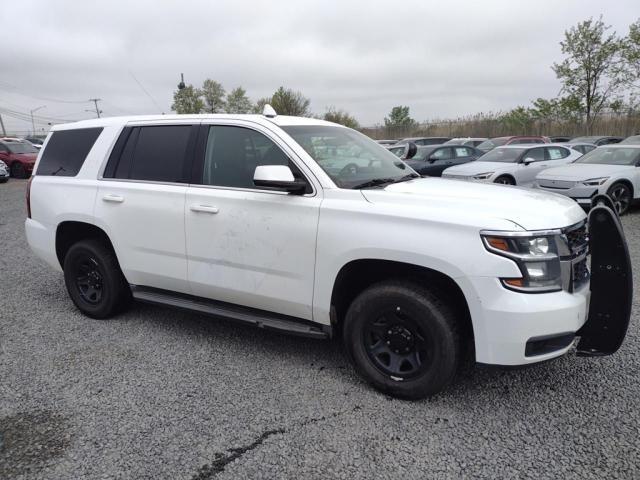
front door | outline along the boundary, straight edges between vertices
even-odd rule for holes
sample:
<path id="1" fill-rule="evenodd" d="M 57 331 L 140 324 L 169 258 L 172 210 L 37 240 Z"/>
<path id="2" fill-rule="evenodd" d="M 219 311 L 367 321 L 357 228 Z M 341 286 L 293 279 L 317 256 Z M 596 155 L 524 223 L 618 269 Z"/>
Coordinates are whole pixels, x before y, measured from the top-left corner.
<path id="1" fill-rule="evenodd" d="M 279 146 L 272 134 L 261 127 L 227 123 L 202 127 L 199 142 L 202 158 L 196 158 L 193 180 L 187 192 L 185 208 L 185 220 L 189 282 L 193 295 L 311 320 L 312 316 L 312 299 L 315 263 L 316 236 L 321 198 L 319 189 L 310 183 L 306 195 L 294 195 L 256 188 L 253 183 L 254 172 L 257 165 L 289 165 L 297 177 L 307 178 L 291 159 L 294 155 L 284 146 Z"/>

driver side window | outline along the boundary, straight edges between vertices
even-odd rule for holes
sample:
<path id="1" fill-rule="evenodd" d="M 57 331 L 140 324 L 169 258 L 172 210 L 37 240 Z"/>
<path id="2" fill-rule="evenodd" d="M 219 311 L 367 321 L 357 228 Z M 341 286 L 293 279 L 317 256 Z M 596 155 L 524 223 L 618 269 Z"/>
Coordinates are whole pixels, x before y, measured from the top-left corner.
<path id="1" fill-rule="evenodd" d="M 434 151 L 429 157 L 430 160 L 446 160 L 451 159 L 451 149 L 449 148 L 442 148 Z"/>
<path id="2" fill-rule="evenodd" d="M 524 156 L 525 159 L 530 158 L 534 160 L 536 162 L 541 161 L 545 159 L 544 148 L 535 148 L 526 152 Z"/>
<path id="3" fill-rule="evenodd" d="M 248 128 L 232 126 L 210 126 L 208 134 L 202 175 L 201 184 L 215 186 L 251 189 L 258 189 L 253 182 L 256 167 L 264 165 L 278 165 L 289 166 L 295 178 L 305 180 L 300 171 L 284 152 L 272 141 L 261 133 Z M 310 184 L 307 186 L 309 193 L 311 190 Z"/>

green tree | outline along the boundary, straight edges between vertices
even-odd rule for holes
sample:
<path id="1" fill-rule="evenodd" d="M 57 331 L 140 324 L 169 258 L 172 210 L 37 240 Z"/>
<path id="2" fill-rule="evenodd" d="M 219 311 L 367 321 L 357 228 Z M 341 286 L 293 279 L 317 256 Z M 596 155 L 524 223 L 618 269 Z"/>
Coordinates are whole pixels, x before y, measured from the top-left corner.
<path id="1" fill-rule="evenodd" d="M 416 123 L 416 121 L 410 117 L 410 108 L 407 106 L 397 106 L 393 107 L 390 113 L 384 120 L 385 125 L 388 129 L 397 128 L 408 128 L 413 127 Z"/>
<path id="2" fill-rule="evenodd" d="M 579 23 L 564 33 L 564 40 L 560 42 L 562 52 L 566 57 L 561 63 L 554 63 L 552 67 L 557 77 L 562 83 L 562 93 L 579 100 L 581 107 L 585 114 L 587 131 L 591 133 L 595 119 L 612 98 L 618 95 L 631 80 L 623 58 L 625 42 L 614 33 L 606 33 L 610 28 L 600 19 L 595 21 L 591 19 Z"/>
<path id="3" fill-rule="evenodd" d="M 347 112 L 343 110 L 337 110 L 333 107 L 330 107 L 324 115 L 324 120 L 340 124 L 346 126 L 350 128 L 356 129 L 361 128 L 357 120 Z"/>
<path id="4" fill-rule="evenodd" d="M 514 134 L 530 134 L 534 121 L 534 112 L 529 108 L 519 106 L 504 114 L 500 119 L 500 120 L 508 131 Z"/>
<path id="5" fill-rule="evenodd" d="M 196 114 L 201 113 L 204 107 L 204 104 L 201 98 L 202 94 L 199 89 L 194 88 L 193 85 L 189 85 L 174 92 L 173 101 L 171 108 L 174 111 L 179 114 Z"/>
<path id="6" fill-rule="evenodd" d="M 202 94 L 205 104 L 205 111 L 208 113 L 224 113 L 225 109 L 225 95 L 226 93 L 224 87 L 218 82 L 207 78 L 203 83 Z"/>
<path id="7" fill-rule="evenodd" d="M 303 96 L 301 92 L 290 89 L 285 89 L 282 85 L 273 95 L 270 102 L 271 106 L 274 108 L 278 115 L 305 116 L 310 116 L 309 105 L 310 107 L 310 100 Z"/>
<path id="8" fill-rule="evenodd" d="M 634 76 L 634 81 L 637 82 L 640 80 L 640 19 L 629 26 L 629 33 L 625 41 L 625 45 L 623 54 L 624 58 L 632 72 Z"/>
<path id="9" fill-rule="evenodd" d="M 241 87 L 237 87 L 230 92 L 227 96 L 226 101 L 226 109 L 227 113 L 238 114 L 244 114 L 249 113 L 253 110 L 253 106 L 250 100 L 246 94 L 246 90 Z"/>

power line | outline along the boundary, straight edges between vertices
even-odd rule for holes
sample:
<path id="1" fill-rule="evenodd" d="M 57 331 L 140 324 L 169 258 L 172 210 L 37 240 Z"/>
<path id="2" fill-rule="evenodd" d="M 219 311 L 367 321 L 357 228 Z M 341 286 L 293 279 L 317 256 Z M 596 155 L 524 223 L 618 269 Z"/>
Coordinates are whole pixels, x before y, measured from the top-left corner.
<path id="1" fill-rule="evenodd" d="M 142 84 L 137 78 L 131 70 L 129 68 L 129 73 L 131 76 L 141 89 L 153 103 L 158 110 L 158 112 L 162 112 L 162 109 L 156 101 L 154 97 L 148 92 Z"/>
<path id="2" fill-rule="evenodd" d="M 86 103 L 86 100 L 66 100 L 58 99 L 50 97 L 43 96 L 30 94 L 21 92 L 20 88 L 0 80 L 0 85 L 5 86 L 5 92 L 7 88 L 14 93 L 36 99 L 43 100 L 56 103 L 64 103 L 75 104 Z"/>

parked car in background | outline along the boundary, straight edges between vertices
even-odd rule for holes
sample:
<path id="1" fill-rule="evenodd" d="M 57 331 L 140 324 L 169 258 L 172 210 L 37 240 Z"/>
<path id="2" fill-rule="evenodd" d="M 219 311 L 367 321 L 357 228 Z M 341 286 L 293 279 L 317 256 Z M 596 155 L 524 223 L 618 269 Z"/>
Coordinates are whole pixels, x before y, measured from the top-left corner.
<path id="1" fill-rule="evenodd" d="M 550 143 L 549 137 L 535 136 L 505 136 L 503 137 L 497 137 L 486 140 L 477 146 L 477 148 L 485 152 L 487 152 L 499 146 L 503 146 L 515 144 L 525 144 L 546 143 Z"/>
<path id="2" fill-rule="evenodd" d="M 640 145 L 640 134 L 638 135 L 630 136 L 621 141 L 620 144 L 622 144 L 629 145 L 627 144 L 636 145 Z"/>
<path id="3" fill-rule="evenodd" d="M 410 137 L 399 140 L 396 145 L 406 144 L 410 142 L 414 143 L 418 146 L 429 145 L 439 145 L 444 143 L 450 139 L 450 137 Z"/>
<path id="4" fill-rule="evenodd" d="M 459 138 L 453 138 L 443 144 L 446 145 L 465 145 L 475 147 L 489 139 L 486 138 L 481 138 L 461 137 Z"/>
<path id="5" fill-rule="evenodd" d="M 546 169 L 558 165 L 564 165 L 572 162 L 582 156 L 582 154 L 561 144 L 552 144 L 548 145 L 513 145 L 496 148 L 482 156 L 479 160 L 463 165 L 447 168 L 441 176 L 445 178 L 499 183 L 503 184 L 527 186 L 533 185 L 537 174 Z"/>
<path id="6" fill-rule="evenodd" d="M 404 158 L 406 155 L 407 149 L 409 144 L 405 144 L 388 146 L 386 147 L 388 150 L 399 158 Z"/>
<path id="7" fill-rule="evenodd" d="M 589 143 L 598 146 L 620 143 L 625 138 L 620 136 L 584 136 L 582 137 L 575 137 L 570 140 L 571 143 Z"/>
<path id="8" fill-rule="evenodd" d="M 551 142 L 554 143 L 562 143 L 569 142 L 571 138 L 572 137 L 566 136 L 552 136 L 550 137 L 549 137 Z"/>
<path id="9" fill-rule="evenodd" d="M 563 194 L 575 200 L 583 207 L 590 207 L 592 198 L 597 194 L 606 194 L 612 199 L 617 210 L 620 215 L 626 213 L 632 202 L 640 197 L 640 145 L 609 145 L 600 147 L 585 155 L 570 165 L 548 169 L 537 175 L 535 186 L 546 191 Z"/>
<path id="10" fill-rule="evenodd" d="M 11 176 L 18 178 L 26 178 L 30 176 L 38 154 L 38 150 L 29 143 L 21 141 L 0 141 L 0 159 L 9 167 Z"/>
<path id="11" fill-rule="evenodd" d="M 566 142 L 568 143 L 563 143 L 563 145 L 573 149 L 583 154 L 585 154 L 597 148 L 597 146 L 593 144 L 586 143 L 582 143 Z"/>
<path id="12" fill-rule="evenodd" d="M 460 165 L 475 160 L 484 154 L 473 147 L 461 145 L 456 146 L 440 145 L 434 146 L 424 146 L 418 147 L 415 155 L 409 159 L 404 161 L 422 176 L 435 176 L 439 177 L 445 169 L 456 165 Z"/>
<path id="13" fill-rule="evenodd" d="M 8 180 L 10 176 L 10 172 L 8 166 L 2 161 L 0 161 L 0 183 L 6 183 Z"/>
<path id="14" fill-rule="evenodd" d="M 29 136 L 31 137 L 24 137 L 23 140 L 29 143 L 38 149 L 42 147 L 44 140 L 44 139 L 37 137 Z"/>
<path id="15" fill-rule="evenodd" d="M 383 140 L 375 140 L 378 144 L 385 145 L 392 145 L 398 142 L 396 141 L 398 140 L 381 139 Z"/>

